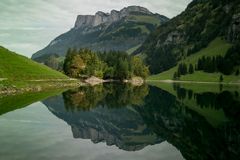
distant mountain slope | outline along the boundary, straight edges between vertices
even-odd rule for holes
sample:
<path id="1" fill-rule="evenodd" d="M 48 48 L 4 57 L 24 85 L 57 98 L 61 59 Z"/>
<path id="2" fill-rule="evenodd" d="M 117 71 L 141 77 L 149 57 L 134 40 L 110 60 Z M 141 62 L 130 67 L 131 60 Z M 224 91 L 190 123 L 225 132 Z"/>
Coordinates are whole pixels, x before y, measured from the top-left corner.
<path id="1" fill-rule="evenodd" d="M 135 48 L 144 42 L 148 35 L 160 25 L 169 20 L 164 16 L 158 14 L 154 14 L 147 9 L 142 7 L 136 6 L 131 6 L 118 11 L 112 9 L 111 13 L 98 12 L 94 15 L 80 15 L 78 16 L 74 27 L 68 32 L 61 35 L 55 39 L 45 48 L 32 55 L 32 59 L 33 59 L 39 62 L 45 62 L 51 56 L 65 56 L 66 52 L 68 48 L 89 48 L 98 51 L 106 51 L 111 50 L 128 51 Z"/>
<path id="2" fill-rule="evenodd" d="M 17 81 L 25 80 L 44 79 L 67 79 L 67 76 L 66 76 L 59 72 L 53 70 L 44 65 L 40 64 L 37 63 L 23 56 L 19 55 L 4 48 L 0 46 L 0 78 L 5 78 L 11 80 L 19 80 Z"/>
<path id="3" fill-rule="evenodd" d="M 150 71 L 154 74 L 162 72 L 167 70 L 171 68 L 177 64 L 177 62 L 183 60 L 187 57 L 196 53 L 200 50 L 206 47 L 213 40 L 217 37 L 222 37 L 230 43 L 235 44 L 240 41 L 240 1 L 238 0 L 226 1 L 228 0 L 193 0 L 188 6 L 186 10 L 179 15 L 172 19 L 166 23 L 158 27 L 157 30 L 152 33 L 138 50 L 134 52 L 135 55 L 139 54 L 145 57 L 146 62 L 150 67 Z"/>

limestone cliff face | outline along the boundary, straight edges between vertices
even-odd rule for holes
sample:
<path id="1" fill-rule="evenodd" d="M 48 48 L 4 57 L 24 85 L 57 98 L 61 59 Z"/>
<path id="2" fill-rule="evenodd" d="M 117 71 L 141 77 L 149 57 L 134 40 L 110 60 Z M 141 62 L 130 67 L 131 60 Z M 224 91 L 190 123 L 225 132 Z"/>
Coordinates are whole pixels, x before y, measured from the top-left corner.
<path id="1" fill-rule="evenodd" d="M 92 25 L 94 18 L 94 16 L 90 15 L 79 15 L 77 18 L 75 25 L 75 28 L 88 26 L 91 25 Z"/>
<path id="2" fill-rule="evenodd" d="M 235 14 L 233 15 L 231 23 L 229 28 L 228 35 L 228 40 L 232 42 L 235 42 L 240 40 L 240 13 Z"/>
<path id="3" fill-rule="evenodd" d="M 81 15 L 77 16 L 77 19 L 73 28 L 67 32 L 57 37 L 49 43 L 49 45 L 44 48 L 31 56 L 35 61 L 46 64 L 46 63 L 51 55 L 65 56 L 68 49 L 73 48 L 79 49 L 80 48 L 88 48 L 95 51 L 108 51 L 112 50 L 119 51 L 127 51 L 140 45 L 145 41 L 147 36 L 152 32 L 160 25 L 164 23 L 170 19 L 162 15 L 158 14 L 154 14 L 147 9 L 143 7 L 135 6 L 130 6 L 124 8 L 119 11 L 113 9 L 110 13 L 106 13 L 99 11 L 94 15 Z"/>
<path id="4" fill-rule="evenodd" d="M 110 24 L 114 22 L 116 22 L 129 15 L 130 13 L 135 12 L 141 13 L 144 14 L 150 15 L 154 14 L 147 9 L 143 7 L 137 6 L 131 6 L 124 8 L 120 11 L 112 10 L 111 13 L 105 13 L 100 11 L 98 12 L 94 15 L 78 15 L 77 19 L 75 23 L 75 29 L 89 27 L 93 27 L 97 26 L 101 24 Z"/>

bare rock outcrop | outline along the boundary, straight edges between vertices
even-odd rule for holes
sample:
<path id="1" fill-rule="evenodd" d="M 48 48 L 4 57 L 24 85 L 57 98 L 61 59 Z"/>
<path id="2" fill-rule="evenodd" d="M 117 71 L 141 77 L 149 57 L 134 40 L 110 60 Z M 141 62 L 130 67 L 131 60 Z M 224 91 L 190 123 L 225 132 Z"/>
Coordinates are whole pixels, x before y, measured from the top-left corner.
<path id="1" fill-rule="evenodd" d="M 131 13 L 134 12 L 142 13 L 143 14 L 151 15 L 154 14 L 147 9 L 143 7 L 137 6 L 130 6 L 125 8 L 119 11 L 113 10 L 112 9 L 111 13 L 106 13 L 99 11 L 94 15 L 78 15 L 77 19 L 75 23 L 75 27 L 73 27 L 77 29 L 80 28 L 91 27 L 95 27 L 102 24 L 110 24 L 114 22 L 118 21 L 127 16 Z"/>
<path id="2" fill-rule="evenodd" d="M 232 42 L 235 42 L 240 40 L 240 13 L 236 14 L 234 14 L 232 18 L 231 24 L 229 28 L 228 35 L 228 40 Z"/>
<path id="3" fill-rule="evenodd" d="M 96 77 L 92 76 L 93 77 L 90 77 L 85 80 L 84 81 L 84 82 L 93 86 L 96 85 L 103 83 L 105 81 L 102 79 L 100 79 Z"/>

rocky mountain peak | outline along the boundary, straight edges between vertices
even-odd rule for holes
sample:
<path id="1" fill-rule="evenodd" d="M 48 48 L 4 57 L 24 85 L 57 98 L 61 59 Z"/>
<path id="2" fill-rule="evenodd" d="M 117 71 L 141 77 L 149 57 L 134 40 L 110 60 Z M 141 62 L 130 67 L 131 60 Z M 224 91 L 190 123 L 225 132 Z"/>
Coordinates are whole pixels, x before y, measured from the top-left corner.
<path id="1" fill-rule="evenodd" d="M 113 10 L 109 13 L 104 13 L 106 12 L 99 11 L 94 15 L 78 15 L 77 19 L 75 23 L 75 29 L 89 27 L 93 27 L 97 26 L 101 24 L 110 24 L 114 22 L 118 21 L 125 17 L 129 15 L 133 12 L 138 12 L 144 14 L 152 15 L 153 13 L 151 12 L 147 9 L 143 7 L 137 6 L 128 6 L 130 7 L 123 8 L 123 9 L 119 11 Z"/>
<path id="2" fill-rule="evenodd" d="M 132 48 L 138 46 L 144 42 L 149 34 L 157 28 L 157 26 L 162 24 L 169 20 L 168 18 L 164 16 L 159 14 L 155 14 L 151 13 L 148 9 L 138 6 L 131 6 L 118 10 L 112 10 L 108 13 L 99 11 L 92 15 L 81 15 L 77 16 L 75 25 L 72 29 L 65 33 L 57 37 L 47 46 L 33 55 L 32 58 L 39 62 L 44 63 L 48 60 L 51 55 L 65 56 L 68 48 L 88 48 L 97 51 L 127 51 Z"/>

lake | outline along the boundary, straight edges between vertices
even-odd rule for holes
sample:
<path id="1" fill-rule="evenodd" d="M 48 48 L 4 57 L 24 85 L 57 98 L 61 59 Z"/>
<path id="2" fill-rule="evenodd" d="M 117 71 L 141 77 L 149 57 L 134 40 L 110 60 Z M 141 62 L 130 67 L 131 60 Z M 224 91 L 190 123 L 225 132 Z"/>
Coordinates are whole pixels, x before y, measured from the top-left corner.
<path id="1" fill-rule="evenodd" d="M 40 160 L 50 159 L 51 160 L 124 160 L 180 160 L 184 159 L 188 160 L 193 159 L 199 160 L 204 159 L 225 159 L 232 160 L 239 159 L 240 155 L 240 90 L 239 86 L 234 86 L 211 84 L 176 84 L 154 83 L 134 87 L 129 84 L 110 84 L 112 83 L 95 86 L 84 86 L 79 88 L 66 91 L 59 91 L 3 97 L 0 98 L 0 159 L 7 160 L 21 159 L 25 160 L 29 159 Z"/>

